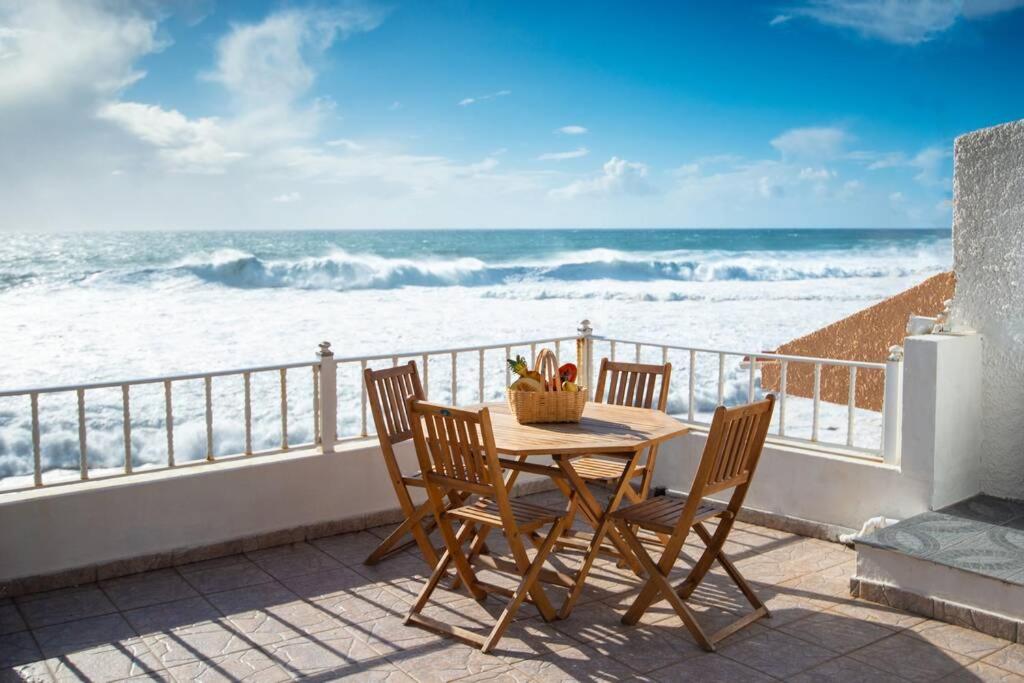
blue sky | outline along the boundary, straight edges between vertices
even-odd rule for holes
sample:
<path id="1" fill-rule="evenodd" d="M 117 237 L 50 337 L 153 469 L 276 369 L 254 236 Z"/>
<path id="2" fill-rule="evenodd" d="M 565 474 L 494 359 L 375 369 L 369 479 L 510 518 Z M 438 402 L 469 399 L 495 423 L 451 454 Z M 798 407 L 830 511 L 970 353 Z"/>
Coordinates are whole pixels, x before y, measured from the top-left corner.
<path id="1" fill-rule="evenodd" d="M 724 3 L 218 2 L 137 3 L 97 0 L 0 1 L 0 121 L 9 143 L 0 165 L 1 229 L 174 229 L 458 227 L 884 227 L 949 226 L 953 139 L 962 132 L 1024 117 L 1024 12 L 1022 0 L 920 1 L 867 0 Z"/>

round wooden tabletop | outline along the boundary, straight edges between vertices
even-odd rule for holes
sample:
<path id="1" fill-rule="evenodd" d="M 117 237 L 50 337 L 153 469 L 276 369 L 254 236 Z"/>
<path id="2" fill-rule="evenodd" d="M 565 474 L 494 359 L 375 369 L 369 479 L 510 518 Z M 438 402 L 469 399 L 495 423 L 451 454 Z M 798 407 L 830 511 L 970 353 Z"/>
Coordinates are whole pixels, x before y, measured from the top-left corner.
<path id="1" fill-rule="evenodd" d="M 523 456 L 542 455 L 568 455 L 606 453 L 630 453 L 687 433 L 689 428 L 677 420 L 657 410 L 618 406 L 588 401 L 580 423 L 559 423 L 519 424 L 511 414 L 507 403 L 483 403 L 489 410 L 498 454 Z"/>

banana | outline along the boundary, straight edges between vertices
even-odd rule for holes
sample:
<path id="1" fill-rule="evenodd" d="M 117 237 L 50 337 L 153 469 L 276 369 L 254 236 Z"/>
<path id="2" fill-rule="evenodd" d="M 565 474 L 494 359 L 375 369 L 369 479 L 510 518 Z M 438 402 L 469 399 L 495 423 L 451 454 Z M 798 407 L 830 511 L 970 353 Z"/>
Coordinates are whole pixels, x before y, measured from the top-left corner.
<path id="1" fill-rule="evenodd" d="M 540 392 L 544 391 L 544 383 L 536 380 L 531 377 L 526 377 L 524 376 L 515 381 L 509 388 L 515 391 L 529 391 Z"/>

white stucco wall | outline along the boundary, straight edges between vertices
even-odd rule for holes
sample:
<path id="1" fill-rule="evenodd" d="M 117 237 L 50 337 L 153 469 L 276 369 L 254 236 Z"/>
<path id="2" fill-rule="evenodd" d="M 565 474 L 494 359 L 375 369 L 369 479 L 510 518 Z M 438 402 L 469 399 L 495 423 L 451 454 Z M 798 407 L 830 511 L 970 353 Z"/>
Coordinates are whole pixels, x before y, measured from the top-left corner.
<path id="1" fill-rule="evenodd" d="M 973 328 L 984 334 L 984 359 L 982 413 L 981 486 L 985 492 L 999 496 L 1024 498 L 1024 364 L 1024 119 L 960 136 L 955 144 L 953 231 L 954 261 L 957 283 L 951 317 L 954 325 Z"/>

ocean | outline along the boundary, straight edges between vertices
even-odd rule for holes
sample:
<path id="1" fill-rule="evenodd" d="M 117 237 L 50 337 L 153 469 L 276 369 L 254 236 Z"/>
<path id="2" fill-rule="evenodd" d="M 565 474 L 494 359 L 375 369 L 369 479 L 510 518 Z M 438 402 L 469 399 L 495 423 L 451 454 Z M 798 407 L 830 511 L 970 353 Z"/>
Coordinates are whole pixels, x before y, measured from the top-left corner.
<path id="1" fill-rule="evenodd" d="M 149 232 L 74 234 L 7 234 L 0 245 L 0 390 L 113 380 L 311 360 L 320 341 L 330 340 L 337 356 L 393 353 L 574 334 L 579 320 L 590 319 L 597 335 L 742 351 L 767 350 L 874 303 L 952 266 L 949 230 L 636 230 L 303 231 L 289 232 Z M 41 397 L 43 467 L 59 478 L 79 462 L 74 393 Z M 87 396 L 90 467 L 116 467 L 123 455 L 120 391 L 102 389 Z M 27 399 L 0 399 L 0 478 L 17 484 L 31 471 L 31 425 Z M 133 453 L 139 467 L 164 460 L 162 390 L 156 386 L 132 396 Z M 185 383 L 175 398 L 176 451 L 180 461 L 205 455 L 201 383 Z M 226 455 L 241 450 L 240 391 L 236 380 L 215 383 L 215 452 Z M 280 438 L 274 378 L 264 377 L 254 386 L 254 436 L 257 447 L 270 447 Z M 296 376 L 289 384 L 291 442 L 309 440 L 312 424 L 309 378 Z M 358 432 L 358 386 L 354 368 L 341 368 L 339 378 L 341 434 Z M 700 411 L 713 408 L 718 368 L 699 373 Z M 488 398 L 501 398 L 504 359 L 488 355 Z M 431 366 L 432 398 L 444 398 L 449 371 Z M 475 398 L 475 362 L 460 364 L 459 380 Z M 674 383 L 671 409 L 686 410 L 685 374 Z M 729 368 L 730 395 L 745 395 L 742 370 Z"/>

